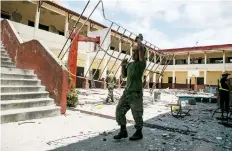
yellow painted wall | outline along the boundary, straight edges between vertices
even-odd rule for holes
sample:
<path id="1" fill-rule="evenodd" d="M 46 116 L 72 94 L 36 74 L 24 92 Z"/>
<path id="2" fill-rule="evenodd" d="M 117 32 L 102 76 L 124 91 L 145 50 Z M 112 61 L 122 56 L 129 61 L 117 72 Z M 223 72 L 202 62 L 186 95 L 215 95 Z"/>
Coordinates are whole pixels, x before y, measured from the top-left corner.
<path id="1" fill-rule="evenodd" d="M 206 53 L 208 59 L 209 58 L 222 58 L 223 57 L 223 53 L 221 52 L 217 52 L 213 53 Z"/>
<path id="2" fill-rule="evenodd" d="M 188 59 L 188 54 L 182 54 L 180 55 L 176 54 L 175 57 L 176 61 L 178 59 Z"/>
<path id="3" fill-rule="evenodd" d="M 21 15 L 22 17 L 22 21 L 21 19 L 20 23 L 25 24 L 27 25 L 28 23 L 28 19 L 32 20 L 33 22 L 35 18 L 36 9 L 36 5 L 35 5 L 31 3 L 29 3 L 30 5 L 22 3 L 23 2 L 18 1 L 14 1 L 14 3 L 10 1 L 1 1 L 1 10 L 6 12 L 9 13 L 13 13 L 16 9 L 17 7 L 17 13 L 18 11 Z"/>
<path id="4" fill-rule="evenodd" d="M 230 74 L 228 78 L 232 78 L 232 71 L 226 71 Z"/>
<path id="5" fill-rule="evenodd" d="M 191 84 L 195 84 L 196 82 L 196 78 L 194 77 L 190 77 L 191 81 Z"/>
<path id="6" fill-rule="evenodd" d="M 200 71 L 199 76 L 200 77 L 204 77 L 204 71 Z"/>
<path id="7" fill-rule="evenodd" d="M 164 72 L 162 80 L 163 80 L 163 83 L 168 83 L 168 77 L 172 77 L 172 72 Z"/>
<path id="8" fill-rule="evenodd" d="M 208 71 L 207 74 L 207 79 L 206 80 L 208 85 L 217 85 L 217 81 L 220 77 L 221 79 L 221 76 L 222 72 L 220 71 Z"/>
<path id="9" fill-rule="evenodd" d="M 201 54 L 196 53 L 198 54 L 190 54 L 190 59 L 195 58 L 204 58 L 204 53 L 199 53 Z"/>
<path id="10" fill-rule="evenodd" d="M 78 58 L 77 65 L 79 67 L 85 67 L 85 60 L 84 60 L 80 58 Z"/>
<path id="11" fill-rule="evenodd" d="M 222 72 L 220 71 L 208 71 L 207 74 L 206 84 L 211 85 L 217 85 L 217 79 L 221 78 L 221 76 Z M 176 83 L 181 84 L 185 84 L 186 82 L 187 76 L 187 72 L 184 72 L 176 71 Z M 168 83 L 168 77 L 172 77 L 172 72 L 164 72 L 163 81 L 163 83 Z M 190 78 L 191 80 L 191 84 L 195 84 L 196 79 L 194 78 L 196 77 L 192 77 Z M 204 71 L 200 71 L 200 73 L 199 77 L 204 77 Z M 229 77 L 230 78 L 232 78 L 232 71 L 226 71 L 231 74 Z M 158 75 L 157 76 L 158 78 Z"/>
<path id="12" fill-rule="evenodd" d="M 184 71 L 180 72 L 182 71 L 177 71 L 176 74 L 176 83 L 181 84 L 186 84 L 186 80 L 188 75 L 187 72 Z"/>
<path id="13" fill-rule="evenodd" d="M 196 78 L 194 77 L 190 77 L 191 81 L 191 84 L 195 84 L 196 82 Z M 204 78 L 204 71 L 200 71 L 199 75 L 199 79 L 200 77 Z"/>
<path id="14" fill-rule="evenodd" d="M 227 51 L 225 54 L 226 57 L 232 57 L 232 51 Z"/>

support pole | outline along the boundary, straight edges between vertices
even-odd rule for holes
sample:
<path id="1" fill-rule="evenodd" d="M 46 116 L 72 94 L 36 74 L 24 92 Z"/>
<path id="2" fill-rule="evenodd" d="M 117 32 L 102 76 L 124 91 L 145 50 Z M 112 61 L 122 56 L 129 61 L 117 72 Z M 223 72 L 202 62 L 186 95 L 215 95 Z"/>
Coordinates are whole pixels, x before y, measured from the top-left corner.
<path id="1" fill-rule="evenodd" d="M 77 34 L 77 29 L 75 29 L 72 35 L 72 40 L 73 42 L 70 49 L 68 57 L 68 67 L 70 71 L 73 75 L 70 77 L 72 77 L 72 81 L 74 85 L 75 89 L 76 87 L 76 76 L 72 76 L 75 75 L 76 75 L 77 68 L 77 64 L 78 50 L 78 42 L 79 36 L 75 35 Z M 71 84 L 69 82 L 69 89 L 71 88 Z"/>

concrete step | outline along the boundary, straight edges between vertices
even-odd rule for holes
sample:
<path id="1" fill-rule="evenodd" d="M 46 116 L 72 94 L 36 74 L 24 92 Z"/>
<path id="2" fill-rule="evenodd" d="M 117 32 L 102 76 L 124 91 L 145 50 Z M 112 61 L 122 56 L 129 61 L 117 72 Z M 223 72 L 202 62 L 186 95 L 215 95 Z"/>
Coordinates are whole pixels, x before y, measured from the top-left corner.
<path id="1" fill-rule="evenodd" d="M 6 78 L 21 79 L 37 79 L 39 78 L 35 75 L 28 75 L 18 74 L 14 74 L 8 73 L 10 74 L 2 73 L 1 76 L 1 78 Z"/>
<path id="2" fill-rule="evenodd" d="M 8 62 L 12 62 L 11 57 L 10 59 L 7 55 L 7 57 L 3 56 L 1 56 L 1 62 L 8 61 Z"/>
<path id="3" fill-rule="evenodd" d="M 0 94 L 1 98 L 2 101 L 7 100 L 15 100 L 28 99 L 43 98 L 49 97 L 49 93 L 45 91 L 40 91 L 42 92 L 22 92 L 18 93 L 20 92 L 12 93 L 2 93 Z"/>
<path id="4" fill-rule="evenodd" d="M 9 57 L 9 56 L 6 51 L 1 51 L 1 56 L 5 57 Z"/>
<path id="5" fill-rule="evenodd" d="M 16 68 L 15 64 L 13 62 L 5 61 L 1 61 L 1 66 L 8 67 Z"/>
<path id="6" fill-rule="evenodd" d="M 29 75 L 35 75 L 33 70 L 29 70 L 16 68 L 11 68 L 1 67 L 1 73 L 7 74 L 11 73 L 9 74 L 14 74 Z"/>
<path id="7" fill-rule="evenodd" d="M 16 92 L 34 92 L 45 91 L 45 86 L 39 86 L 41 85 L 37 86 L 24 86 L 18 85 L 20 86 L 16 85 L 1 85 L 1 93 L 5 93 Z"/>
<path id="8" fill-rule="evenodd" d="M 10 68 L 17 68 L 15 66 L 3 65 L 1 65 L 1 67 Z"/>
<path id="9" fill-rule="evenodd" d="M 4 85 L 25 85 L 30 86 L 28 85 L 32 86 L 31 85 L 37 86 L 41 84 L 41 80 L 35 79 L 20 79 L 6 78 L 1 78 L 1 84 Z"/>
<path id="10" fill-rule="evenodd" d="M 60 115 L 60 111 L 59 107 L 57 107 L 53 105 L 50 106 L 42 107 L 27 108 L 23 109 L 17 109 L 11 110 L 1 111 L 1 123 L 5 123 L 16 122 L 20 121 L 36 119 L 41 118 L 56 116 Z"/>
<path id="11" fill-rule="evenodd" d="M 5 110 L 9 110 L 16 109 L 24 108 L 39 107 L 52 105 L 54 104 L 54 100 L 50 98 L 40 98 L 38 99 L 33 99 L 17 100 L 13 100 L 1 101 L 1 111 Z"/>
<path id="12" fill-rule="evenodd" d="M 0 49 L 1 53 L 7 53 L 6 49 Z"/>
<path id="13" fill-rule="evenodd" d="M 1 50 L 0 48 L 1 54 L 7 54 L 7 53 L 6 49 L 1 48 Z"/>

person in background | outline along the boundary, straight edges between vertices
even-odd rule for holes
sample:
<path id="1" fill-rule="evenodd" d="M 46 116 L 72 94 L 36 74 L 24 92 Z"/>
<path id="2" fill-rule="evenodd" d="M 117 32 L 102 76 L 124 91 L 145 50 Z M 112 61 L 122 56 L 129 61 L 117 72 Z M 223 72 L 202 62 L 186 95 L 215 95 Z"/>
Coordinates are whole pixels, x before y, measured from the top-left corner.
<path id="1" fill-rule="evenodd" d="M 224 112 L 227 112 L 228 114 L 229 108 L 229 96 L 230 90 L 229 86 L 228 79 L 227 79 L 230 74 L 225 72 L 224 73 L 223 71 L 222 76 L 219 82 L 219 92 L 220 102 L 220 106 L 222 113 L 222 118 L 224 118 Z"/>
<path id="2" fill-rule="evenodd" d="M 112 72 L 108 75 L 107 74 L 106 83 L 107 81 L 108 95 L 106 99 L 106 103 L 109 103 L 109 99 L 111 99 L 111 102 L 114 102 L 113 90 L 114 90 L 116 83 L 116 78 Z"/>

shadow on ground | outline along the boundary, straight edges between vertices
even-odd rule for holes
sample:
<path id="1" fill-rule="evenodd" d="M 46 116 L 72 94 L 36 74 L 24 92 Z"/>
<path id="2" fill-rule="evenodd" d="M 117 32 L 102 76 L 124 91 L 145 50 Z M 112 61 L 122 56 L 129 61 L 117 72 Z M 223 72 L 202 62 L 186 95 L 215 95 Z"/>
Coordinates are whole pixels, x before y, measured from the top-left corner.
<path id="1" fill-rule="evenodd" d="M 218 124 L 218 121 L 212 118 L 212 113 L 217 106 L 210 104 L 199 104 L 201 105 L 192 106 L 193 111 L 191 112 L 191 116 L 188 116 L 183 119 L 177 119 L 171 116 L 170 113 L 162 114 L 144 122 L 144 130 L 143 128 L 144 139 L 136 142 L 132 142 L 127 139 L 123 139 L 119 141 L 113 140 L 113 136 L 119 132 L 119 130 L 113 130 L 109 132 L 105 132 L 101 134 L 82 134 L 48 142 L 47 143 L 48 145 L 52 145 L 56 148 L 50 151 L 130 151 L 128 150 L 138 151 L 193 151 L 202 149 L 206 147 L 212 148 L 209 151 L 213 150 L 218 151 L 227 151 L 232 150 L 232 134 L 230 129 Z M 68 141 L 68 139 L 77 139 L 76 143 L 73 143 L 65 146 L 61 146 L 63 141 Z M 129 136 L 131 136 L 135 130 L 132 125 L 127 127 Z M 93 115 L 97 116 L 101 116 L 102 118 L 106 118 L 114 120 L 116 118 L 108 116 L 95 114 Z M 83 140 L 80 140 L 81 135 L 85 135 L 87 139 Z M 98 124 L 108 124 L 106 123 L 95 123 Z M 127 122 L 133 123 L 133 121 L 129 121 Z"/>

